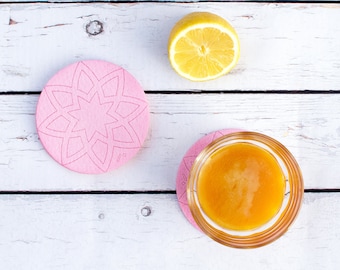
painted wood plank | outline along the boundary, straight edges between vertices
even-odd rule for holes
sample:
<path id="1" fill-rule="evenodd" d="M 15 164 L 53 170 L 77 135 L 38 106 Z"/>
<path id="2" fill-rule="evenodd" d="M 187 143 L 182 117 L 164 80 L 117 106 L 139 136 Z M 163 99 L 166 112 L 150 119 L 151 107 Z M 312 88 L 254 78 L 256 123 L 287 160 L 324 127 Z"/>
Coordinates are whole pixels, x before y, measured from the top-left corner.
<path id="1" fill-rule="evenodd" d="M 241 3 L 155 3 L 111 4 L 107 3 L 75 4 L 5 4 L 0 6 L 1 37 L 0 42 L 0 91 L 39 91 L 53 74 L 66 65 L 82 59 L 100 59 L 110 61 L 122 66 L 132 73 L 147 90 L 318 90 L 339 90 L 340 80 L 340 56 L 337 51 L 340 46 L 340 4 L 309 4 Z M 172 69 L 167 58 L 167 40 L 171 29 L 182 16 L 191 12 L 204 10 L 216 13 L 230 21 L 239 34 L 241 42 L 241 57 L 239 63 L 230 74 L 214 81 L 203 83 L 193 83 L 178 76 Z M 103 32 L 97 35 L 89 35 L 86 31 L 86 26 L 93 21 L 98 21 L 103 24 Z"/>
<path id="2" fill-rule="evenodd" d="M 337 254 L 340 247 L 339 241 L 340 227 L 340 194 L 306 194 L 303 205 L 298 218 L 285 235 L 270 245 L 256 249 L 244 250 L 234 249 L 220 245 L 201 233 L 189 224 L 180 211 L 175 195 L 66 195 L 60 196 L 0 195 L 0 211 L 3 217 L 0 221 L 0 238 L 1 266 L 5 269 L 62 269 L 66 270 L 91 269 L 223 269 L 227 266 L 232 269 L 336 269 L 340 263 L 340 258 Z M 145 215 L 145 206 L 151 210 L 150 216 Z"/>
<path id="3" fill-rule="evenodd" d="M 264 133 L 280 141 L 294 154 L 300 165 L 304 175 L 306 188 L 340 188 L 340 149 L 340 95 L 336 94 L 207 94 L 191 94 L 173 95 L 147 94 L 150 107 L 151 123 L 148 137 L 142 149 L 135 158 L 119 169 L 102 175 L 83 175 L 65 169 L 58 164 L 46 153 L 38 139 L 35 124 L 35 109 L 38 95 L 0 95 L 0 190 L 6 191 L 25 190 L 37 191 L 86 190 L 174 190 L 177 169 L 187 149 L 197 140 L 208 133 L 220 129 L 234 127 Z"/>

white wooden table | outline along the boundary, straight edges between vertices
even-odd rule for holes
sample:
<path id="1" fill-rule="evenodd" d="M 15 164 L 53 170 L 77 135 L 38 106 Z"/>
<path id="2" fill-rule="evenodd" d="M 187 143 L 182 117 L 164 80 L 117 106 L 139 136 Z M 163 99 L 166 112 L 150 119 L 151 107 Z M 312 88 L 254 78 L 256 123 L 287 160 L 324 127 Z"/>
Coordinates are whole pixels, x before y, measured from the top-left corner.
<path id="1" fill-rule="evenodd" d="M 0 3 L 0 269 L 196 269 L 339 269 L 340 259 L 340 3 L 271 3 L 263 2 L 167 3 L 161 2 L 109 3 L 84 3 L 12 2 Z M 195 229 L 183 216 L 176 199 L 175 182 L 178 167 L 185 152 L 195 141 L 211 131 L 231 127 L 261 132 L 280 140 L 294 154 L 301 167 L 305 182 L 305 195 L 302 208 L 297 220 L 284 236 L 270 245 L 258 249 L 242 250 L 222 246 Z M 83 175 L 67 170 L 51 159 L 39 141 L 35 125 L 35 109 L 40 92 L 49 78 L 66 65 L 85 59 L 96 59 L 110 61 L 125 68 L 137 78 L 146 91 L 151 113 L 151 126 L 145 145 L 135 158 L 119 169 L 103 175 Z M 230 74 L 214 81 L 203 83 L 194 83 L 181 78 L 172 70 L 167 59 L 167 38 L 172 27 L 183 15 L 196 10 L 215 12 L 229 20 L 238 32 L 241 42 L 241 57 L 239 63 Z"/>

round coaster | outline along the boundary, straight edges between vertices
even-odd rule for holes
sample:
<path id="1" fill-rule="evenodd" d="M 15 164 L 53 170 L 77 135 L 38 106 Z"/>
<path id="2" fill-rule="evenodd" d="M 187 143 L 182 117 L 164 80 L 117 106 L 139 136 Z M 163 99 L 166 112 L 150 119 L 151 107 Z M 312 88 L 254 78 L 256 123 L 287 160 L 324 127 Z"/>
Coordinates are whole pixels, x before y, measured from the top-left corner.
<path id="1" fill-rule="evenodd" d="M 192 215 L 188 204 L 187 197 L 187 191 L 186 193 L 188 179 L 191 168 L 196 158 L 201 151 L 208 145 L 215 140 L 219 138 L 224 135 L 240 131 L 243 131 L 239 129 L 225 129 L 210 133 L 200 139 L 193 145 L 191 147 L 186 153 L 181 162 L 178 170 L 176 182 L 176 192 L 179 204 L 181 209 L 185 216 L 191 224 L 195 227 L 200 230 Z"/>
<path id="2" fill-rule="evenodd" d="M 105 173 L 122 165 L 132 158 L 141 147 L 147 135 L 149 124 L 149 114 L 148 105 L 144 91 L 134 77 L 121 67 L 105 61 L 91 60 L 74 63 L 63 69 L 50 79 L 44 88 L 39 99 L 36 112 L 36 121 L 38 133 L 41 141 L 46 150 L 58 163 L 71 170 L 82 173 L 93 174 Z"/>

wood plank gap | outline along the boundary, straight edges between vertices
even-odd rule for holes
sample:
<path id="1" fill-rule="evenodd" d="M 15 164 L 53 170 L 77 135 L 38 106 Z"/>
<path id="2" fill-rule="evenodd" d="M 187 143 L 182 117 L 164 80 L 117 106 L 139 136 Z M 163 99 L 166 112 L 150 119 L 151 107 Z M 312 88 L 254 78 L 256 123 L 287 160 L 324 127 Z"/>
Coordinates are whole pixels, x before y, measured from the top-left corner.
<path id="1" fill-rule="evenodd" d="M 159 190 L 137 191 L 128 191 L 130 190 L 113 191 L 107 190 L 109 191 L 0 191 L 0 196 L 3 195 L 130 195 L 147 194 L 151 195 L 170 194 L 176 194 L 176 190 Z M 328 189 L 305 189 L 303 193 L 340 193 L 340 188 L 330 188 Z"/>
<path id="2" fill-rule="evenodd" d="M 40 95 L 41 91 L 8 91 L 6 92 L 0 92 L 0 96 L 5 95 L 9 95 L 13 96 L 18 95 Z"/>
<path id="3" fill-rule="evenodd" d="M 331 189 L 306 189 L 305 188 L 304 193 L 339 193 L 340 191 L 340 189 L 338 188 L 333 188 L 335 189 L 329 188 Z"/>
<path id="4" fill-rule="evenodd" d="M 3 195 L 119 195 L 123 195 L 144 194 L 151 194 L 149 195 L 158 194 L 176 194 L 176 191 L 172 190 L 158 190 L 152 191 L 154 190 L 148 191 L 124 191 L 126 190 L 118 191 L 111 191 L 107 190 L 109 191 L 0 191 L 0 196 Z"/>

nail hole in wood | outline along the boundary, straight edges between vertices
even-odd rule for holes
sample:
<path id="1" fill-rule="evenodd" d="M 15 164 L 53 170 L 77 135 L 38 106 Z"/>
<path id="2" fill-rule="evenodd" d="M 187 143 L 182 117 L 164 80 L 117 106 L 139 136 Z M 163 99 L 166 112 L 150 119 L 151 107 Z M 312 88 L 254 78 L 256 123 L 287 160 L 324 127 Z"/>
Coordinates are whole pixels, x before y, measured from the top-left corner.
<path id="1" fill-rule="evenodd" d="M 151 215 L 151 211 L 152 212 L 150 207 L 148 206 L 146 206 L 142 208 L 141 211 L 142 216 L 146 217 Z"/>
<path id="2" fill-rule="evenodd" d="M 13 25 L 17 24 L 17 22 L 10 18 L 9 21 L 9 25 Z"/>
<path id="3" fill-rule="evenodd" d="M 93 20 L 95 21 L 90 21 L 86 26 L 86 32 L 90 35 L 94 36 L 99 34 L 103 32 L 103 23 L 97 20 Z"/>

